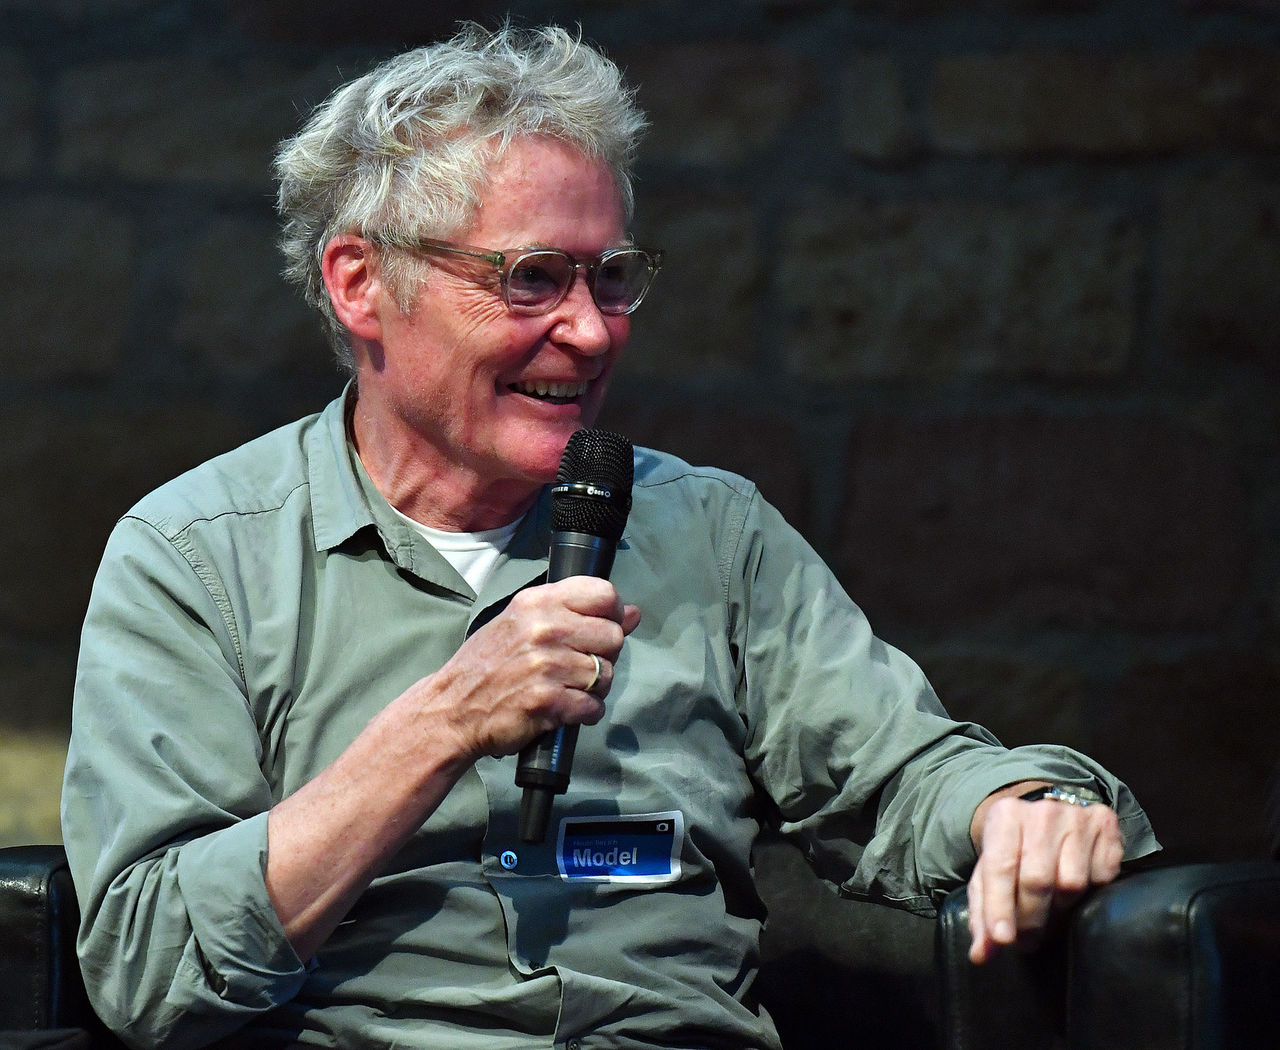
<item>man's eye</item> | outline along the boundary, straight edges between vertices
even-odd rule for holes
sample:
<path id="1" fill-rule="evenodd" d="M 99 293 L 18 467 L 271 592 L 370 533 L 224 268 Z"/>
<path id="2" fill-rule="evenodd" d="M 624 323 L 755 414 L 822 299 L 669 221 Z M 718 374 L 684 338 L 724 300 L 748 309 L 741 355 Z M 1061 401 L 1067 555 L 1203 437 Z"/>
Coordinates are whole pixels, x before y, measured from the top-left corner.
<path id="1" fill-rule="evenodd" d="M 554 273 L 545 266 L 535 263 L 526 263 L 513 268 L 508 279 L 510 285 L 533 291 L 555 289 L 558 285 L 558 281 Z"/>

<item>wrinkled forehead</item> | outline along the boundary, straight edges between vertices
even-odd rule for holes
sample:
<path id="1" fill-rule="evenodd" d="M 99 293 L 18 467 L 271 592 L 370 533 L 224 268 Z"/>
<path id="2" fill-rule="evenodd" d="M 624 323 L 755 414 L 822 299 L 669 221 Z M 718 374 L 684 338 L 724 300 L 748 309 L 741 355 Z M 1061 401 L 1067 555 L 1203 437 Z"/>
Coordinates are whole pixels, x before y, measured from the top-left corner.
<path id="1" fill-rule="evenodd" d="M 539 136 L 515 140 L 491 159 L 468 226 L 460 232 L 469 243 L 498 248 L 532 245 L 554 246 L 575 254 L 593 255 L 626 241 L 629 222 L 622 190 L 611 165 L 559 140 Z"/>

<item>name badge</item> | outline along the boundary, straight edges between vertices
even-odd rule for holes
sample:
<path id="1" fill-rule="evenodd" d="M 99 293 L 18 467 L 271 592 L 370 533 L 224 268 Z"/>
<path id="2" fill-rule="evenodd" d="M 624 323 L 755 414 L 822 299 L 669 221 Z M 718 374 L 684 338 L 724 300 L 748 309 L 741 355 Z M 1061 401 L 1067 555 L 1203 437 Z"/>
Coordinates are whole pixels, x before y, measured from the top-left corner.
<path id="1" fill-rule="evenodd" d="M 682 812 L 678 811 L 628 816 L 593 817 L 568 817 L 561 820 L 557 843 L 557 861 L 561 877 L 566 880 L 646 885 L 664 885 L 678 880 L 681 874 L 680 855 L 684 832 Z"/>

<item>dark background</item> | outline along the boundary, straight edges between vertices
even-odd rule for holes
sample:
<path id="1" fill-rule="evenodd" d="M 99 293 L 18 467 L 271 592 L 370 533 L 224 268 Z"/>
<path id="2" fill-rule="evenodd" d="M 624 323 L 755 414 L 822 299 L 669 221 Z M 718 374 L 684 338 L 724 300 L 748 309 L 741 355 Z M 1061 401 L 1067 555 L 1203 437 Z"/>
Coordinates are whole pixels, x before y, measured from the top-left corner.
<path id="1" fill-rule="evenodd" d="M 0 843 L 57 838 L 56 803 L 80 620 L 102 545 L 114 519 L 143 493 L 187 466 L 324 404 L 342 385 L 312 317 L 277 277 L 270 154 L 315 102 L 382 56 L 448 34 L 458 17 L 577 23 L 629 72 L 654 123 L 640 170 L 637 238 L 666 249 L 668 266 L 642 312 L 604 423 L 640 441 L 750 474 L 828 558 L 882 635 L 920 660 L 955 715 L 985 722 L 1009 744 L 1049 739 L 1088 749 L 1132 784 L 1175 860 L 1258 856 L 1265 850 L 1264 801 L 1280 750 L 1280 15 L 1273 0 L 747 0 L 370 4 L 317 0 L 0 0 L 0 284 L 8 302 L 0 344 Z"/>

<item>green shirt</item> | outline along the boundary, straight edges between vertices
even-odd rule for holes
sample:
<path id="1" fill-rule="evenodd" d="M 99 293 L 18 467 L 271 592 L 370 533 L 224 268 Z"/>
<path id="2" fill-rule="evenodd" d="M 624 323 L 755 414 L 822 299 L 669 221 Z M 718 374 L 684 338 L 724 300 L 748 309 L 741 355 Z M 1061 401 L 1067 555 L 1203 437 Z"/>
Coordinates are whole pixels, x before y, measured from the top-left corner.
<path id="1" fill-rule="evenodd" d="M 676 1047 L 777 1048 L 777 1034 L 752 997 L 764 909 L 751 881 L 750 851 L 763 820 L 776 819 L 841 893 L 927 912 L 973 865 L 968 823 L 978 802 L 999 785 L 1035 777 L 1093 785 L 1117 805 L 1131 856 L 1156 848 L 1147 821 L 1124 786 L 1088 759 L 1060 747 L 1005 750 L 982 728 L 950 721 L 916 665 L 877 638 L 823 563 L 745 479 L 638 448 L 634 505 L 611 575 L 621 595 L 645 614 L 623 648 L 603 722 L 581 730 L 568 793 L 557 798 L 545 844 L 518 842 L 515 758 L 480 760 L 372 885 L 312 961 L 295 957 L 264 889 L 267 810 L 325 768 L 385 704 L 446 661 L 469 633 L 546 572 L 549 528 L 547 495 L 529 513 L 479 596 L 379 496 L 348 446 L 341 399 L 322 412 L 211 461 L 151 494 L 122 519 L 110 538 L 85 621 L 64 795 L 64 835 L 84 915 L 79 945 L 87 984 L 98 1014 L 137 1045 L 201 1046 L 241 1029 L 341 1047 Z M 674 843 L 666 880 L 565 878 L 556 846 L 563 817 L 595 818 L 614 830 L 650 813 Z"/>

